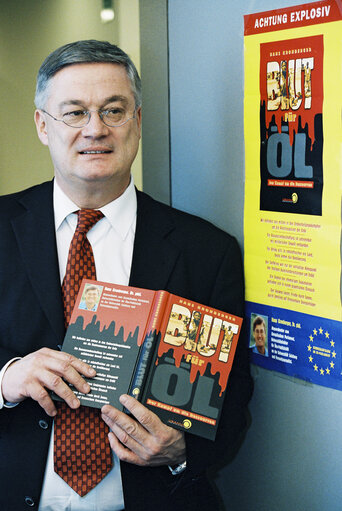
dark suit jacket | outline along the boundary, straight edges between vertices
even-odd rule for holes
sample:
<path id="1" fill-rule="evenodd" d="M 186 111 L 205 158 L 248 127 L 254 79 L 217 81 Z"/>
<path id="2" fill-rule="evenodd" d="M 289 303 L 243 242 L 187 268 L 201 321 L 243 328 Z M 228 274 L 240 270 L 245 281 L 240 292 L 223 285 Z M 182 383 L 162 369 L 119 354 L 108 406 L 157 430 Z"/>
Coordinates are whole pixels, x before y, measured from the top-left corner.
<path id="1" fill-rule="evenodd" d="M 52 183 L 48 182 L 25 191 L 0 198 L 0 283 L 1 287 L 0 308 L 0 368 L 12 357 L 23 356 L 45 346 L 56 349 L 64 337 L 63 313 L 57 256 L 52 201 Z M 154 289 L 164 289 L 187 298 L 239 315 L 243 314 L 243 282 L 240 252 L 234 239 L 203 220 L 173 209 L 155 201 L 145 194 L 138 192 L 138 213 L 130 285 Z M 167 467 L 144 468 L 122 462 L 122 476 L 126 510 L 217 510 L 214 496 L 205 476 L 206 469 L 214 463 L 233 452 L 238 437 L 245 426 L 245 409 L 252 392 L 246 347 L 240 342 L 231 375 L 224 408 L 216 441 L 212 442 L 186 434 L 188 468 L 181 476 L 172 476 Z M 51 430 L 51 420 L 37 403 L 29 398 L 15 408 L 0 410 L 0 510 L 5 511 L 21 511 L 29 507 L 25 498 L 29 497 L 38 505 Z"/>

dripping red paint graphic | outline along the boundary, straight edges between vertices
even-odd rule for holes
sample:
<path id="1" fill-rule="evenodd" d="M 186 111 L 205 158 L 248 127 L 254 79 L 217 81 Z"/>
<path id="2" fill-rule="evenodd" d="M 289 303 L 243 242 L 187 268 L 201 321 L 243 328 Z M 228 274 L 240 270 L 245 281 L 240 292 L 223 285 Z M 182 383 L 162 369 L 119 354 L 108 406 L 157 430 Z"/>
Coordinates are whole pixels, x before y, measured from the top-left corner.
<path id="1" fill-rule="evenodd" d="M 307 127 L 307 133 L 311 140 L 311 148 L 315 139 L 314 122 L 316 113 L 322 113 L 323 99 L 323 35 L 260 44 L 260 88 L 261 104 L 264 108 L 265 114 L 266 138 L 271 125 L 274 121 L 280 134 L 282 130 L 282 124 L 287 123 L 290 142 L 293 146 L 295 134 L 298 133 L 298 128 L 302 129 Z"/>

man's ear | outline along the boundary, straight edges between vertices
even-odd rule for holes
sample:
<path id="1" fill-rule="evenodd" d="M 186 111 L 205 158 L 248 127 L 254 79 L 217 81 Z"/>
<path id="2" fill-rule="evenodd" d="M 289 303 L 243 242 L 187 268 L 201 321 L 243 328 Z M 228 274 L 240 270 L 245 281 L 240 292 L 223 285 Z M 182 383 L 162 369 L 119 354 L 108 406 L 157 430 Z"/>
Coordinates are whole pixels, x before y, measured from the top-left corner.
<path id="1" fill-rule="evenodd" d="M 47 127 L 44 113 L 40 110 L 36 109 L 34 115 L 34 119 L 36 126 L 38 136 L 40 140 L 44 145 L 48 145 L 48 140 Z"/>

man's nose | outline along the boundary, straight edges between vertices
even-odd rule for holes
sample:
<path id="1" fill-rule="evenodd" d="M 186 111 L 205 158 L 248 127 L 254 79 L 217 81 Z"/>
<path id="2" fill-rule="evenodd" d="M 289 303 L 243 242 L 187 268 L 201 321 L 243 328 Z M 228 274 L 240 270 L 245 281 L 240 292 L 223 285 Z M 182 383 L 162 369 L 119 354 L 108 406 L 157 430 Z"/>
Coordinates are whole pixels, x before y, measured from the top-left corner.
<path id="1" fill-rule="evenodd" d="M 91 112 L 90 113 L 90 119 L 87 125 L 82 128 L 82 132 L 83 136 L 93 137 L 106 136 L 109 132 L 109 127 L 105 125 L 101 119 L 100 115 L 98 111 L 93 111 Z"/>

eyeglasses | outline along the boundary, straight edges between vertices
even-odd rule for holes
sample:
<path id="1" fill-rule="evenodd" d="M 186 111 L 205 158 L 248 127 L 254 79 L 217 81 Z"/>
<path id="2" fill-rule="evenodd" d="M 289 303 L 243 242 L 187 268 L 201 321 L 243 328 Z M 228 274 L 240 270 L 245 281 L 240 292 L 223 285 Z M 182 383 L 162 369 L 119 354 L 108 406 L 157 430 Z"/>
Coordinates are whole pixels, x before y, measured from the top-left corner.
<path id="1" fill-rule="evenodd" d="M 118 108 L 112 108 L 114 109 L 102 110 L 103 109 L 95 110 L 76 110 L 63 114 L 62 119 L 58 119 L 43 109 L 40 109 L 45 113 L 55 120 L 55 121 L 62 122 L 68 126 L 74 128 L 81 128 L 86 126 L 90 121 L 92 113 L 97 112 L 102 122 L 106 125 L 110 127 L 121 127 L 129 121 L 136 118 L 136 111 L 134 111 L 133 116 L 126 118 L 127 114 L 125 110 Z"/>

